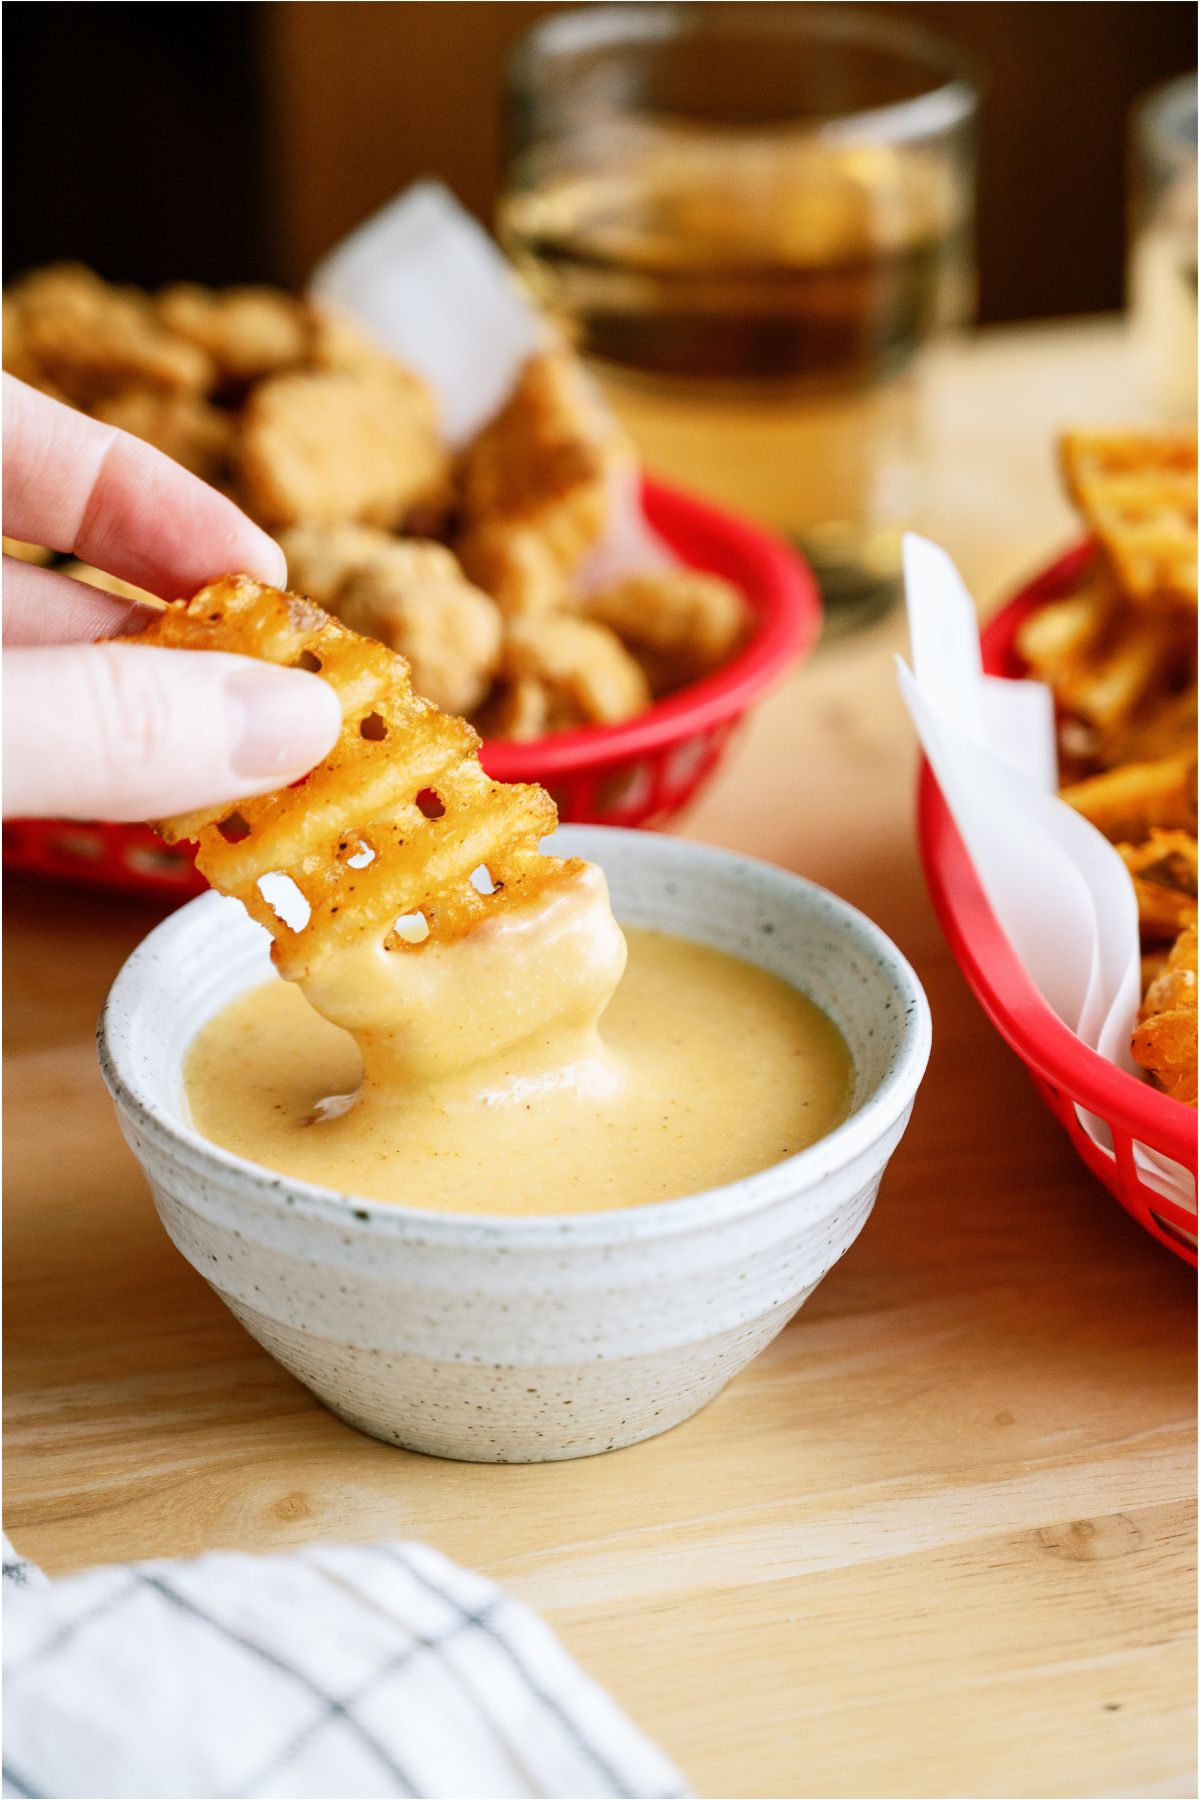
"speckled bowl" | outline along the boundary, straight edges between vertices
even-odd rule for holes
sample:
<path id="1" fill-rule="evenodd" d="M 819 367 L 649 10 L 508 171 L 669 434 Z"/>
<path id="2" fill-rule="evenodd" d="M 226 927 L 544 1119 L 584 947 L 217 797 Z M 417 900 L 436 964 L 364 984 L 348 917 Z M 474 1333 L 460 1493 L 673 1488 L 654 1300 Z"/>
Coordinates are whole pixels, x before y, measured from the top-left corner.
<path id="1" fill-rule="evenodd" d="M 876 926 L 826 891 L 779 869 L 689 842 L 640 832 L 563 828 L 555 844 L 603 865 L 621 921 L 672 931 L 740 955 L 794 983 L 835 1019 L 851 1048 L 855 1073 L 853 1113 L 829 1136 L 768 1170 L 724 1187 L 679 1200 L 580 1216 L 517 1218 L 446 1215 L 349 1196 L 269 1172 L 205 1141 L 190 1125 L 181 1081 L 184 1055 L 197 1030 L 232 998 L 270 975 L 266 935 L 233 901 L 205 894 L 162 923 L 123 966 L 98 1030 L 102 1071 L 169 1236 L 251 1334 L 341 1418 L 380 1439 L 428 1453 L 477 1461 L 539 1461 L 587 1455 L 648 1438 L 699 1410 L 780 1330 L 860 1232 L 908 1118 L 930 1051 L 929 1009 L 913 970 Z"/>

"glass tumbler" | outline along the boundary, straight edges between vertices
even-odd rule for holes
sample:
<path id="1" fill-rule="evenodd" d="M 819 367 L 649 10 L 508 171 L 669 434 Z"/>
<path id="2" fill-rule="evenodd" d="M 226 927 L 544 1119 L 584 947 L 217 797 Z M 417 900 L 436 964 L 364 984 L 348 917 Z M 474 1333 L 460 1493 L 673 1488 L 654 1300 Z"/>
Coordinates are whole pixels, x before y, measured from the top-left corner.
<path id="1" fill-rule="evenodd" d="M 717 3 L 584 6 L 551 14 L 517 45 L 508 73 L 506 174 L 497 223 L 501 240 L 532 293 L 584 354 L 650 470 L 745 512 L 792 538 L 814 566 L 833 627 L 881 612 L 899 590 L 900 538 L 921 500 L 920 387 L 923 352 L 940 332 L 969 318 L 973 305 L 973 134 L 977 96 L 958 52 L 906 24 L 820 5 Z"/>
<path id="2" fill-rule="evenodd" d="M 1191 73 L 1152 90 L 1137 105 L 1132 116 L 1128 288 L 1134 332 L 1154 409 L 1166 421 L 1183 422 L 1195 417 L 1197 369 L 1197 78 Z"/>

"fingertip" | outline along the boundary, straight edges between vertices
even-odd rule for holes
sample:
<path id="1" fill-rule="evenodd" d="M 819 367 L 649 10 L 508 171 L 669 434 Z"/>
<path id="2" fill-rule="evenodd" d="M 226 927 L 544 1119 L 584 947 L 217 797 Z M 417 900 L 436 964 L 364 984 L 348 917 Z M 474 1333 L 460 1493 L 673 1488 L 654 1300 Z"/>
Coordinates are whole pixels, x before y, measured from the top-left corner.
<path id="1" fill-rule="evenodd" d="M 280 545 L 257 527 L 250 525 L 253 536 L 243 570 L 239 571 L 252 575 L 274 587 L 286 588 L 288 575 L 286 558 Z"/>

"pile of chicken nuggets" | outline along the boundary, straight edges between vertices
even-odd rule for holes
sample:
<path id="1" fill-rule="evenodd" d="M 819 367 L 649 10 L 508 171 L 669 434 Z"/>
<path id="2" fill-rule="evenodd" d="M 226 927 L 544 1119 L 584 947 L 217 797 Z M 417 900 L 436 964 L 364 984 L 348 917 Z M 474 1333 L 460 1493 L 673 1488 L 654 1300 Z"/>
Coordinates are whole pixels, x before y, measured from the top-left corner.
<path id="1" fill-rule="evenodd" d="M 154 294 L 109 284 L 81 265 L 58 265 L 26 275 L 4 293 L 4 369 L 49 394 L 146 440 L 234 499 L 283 544 L 291 584 L 358 632 L 375 638 L 408 659 L 416 691 L 447 712 L 467 715 L 484 735 L 523 738 L 632 718 L 659 698 L 716 670 L 736 652 L 747 634 L 747 603 L 728 582 L 692 570 L 667 568 L 599 585 L 580 578 L 608 530 L 618 488 L 634 469 L 633 450 L 568 348 L 553 348 L 529 358 L 504 409 L 455 455 L 441 438 L 434 395 L 418 375 L 363 335 L 350 321 L 282 291 L 258 286 L 217 291 L 183 283 Z"/>
<path id="2" fill-rule="evenodd" d="M 1197 1099 L 1197 452 L 1195 434 L 1071 433 L 1061 443 L 1065 482 L 1097 548 L 1089 573 L 1075 592 L 1028 615 L 1017 644 L 1031 671 L 1049 684 L 1058 701 L 1063 797 L 1112 840 L 1130 871 L 1137 896 L 1142 947 L 1143 1001 L 1132 1043 L 1133 1056 L 1166 1092 L 1194 1106 Z"/>

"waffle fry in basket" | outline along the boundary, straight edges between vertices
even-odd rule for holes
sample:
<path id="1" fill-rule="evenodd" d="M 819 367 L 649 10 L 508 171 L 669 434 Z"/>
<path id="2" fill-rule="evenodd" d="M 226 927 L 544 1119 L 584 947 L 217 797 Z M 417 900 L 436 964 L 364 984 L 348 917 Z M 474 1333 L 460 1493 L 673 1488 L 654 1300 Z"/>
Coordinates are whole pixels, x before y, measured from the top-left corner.
<path id="1" fill-rule="evenodd" d="M 1179 936 L 1163 972 L 1152 982 L 1142 1006 L 1132 1042 L 1133 1057 L 1154 1075 L 1165 1092 L 1194 1107 L 1197 1101 L 1197 931 L 1194 923 Z"/>
<path id="2" fill-rule="evenodd" d="M 1105 552 L 1123 594 L 1136 605 L 1197 607 L 1197 458 L 1195 434 L 1157 434 L 1069 432 L 1062 440 L 1062 460 L 1068 488 L 1089 528 Z"/>
<path id="3" fill-rule="evenodd" d="M 1017 644 L 1031 671 L 1049 684 L 1059 706 L 1063 797 L 1113 842 L 1130 872 L 1137 897 L 1146 989 L 1132 1053 L 1167 1093 L 1196 1104 L 1197 747 L 1196 742 L 1197 450 L 1195 435 L 1072 432 L 1060 446 L 1066 483 L 1098 548 L 1097 563 L 1078 591 L 1035 611 L 1023 622 Z"/>
<path id="4" fill-rule="evenodd" d="M 186 839 L 197 842 L 197 866 L 217 890 L 235 897 L 273 934 L 273 960 L 287 979 L 301 980 L 341 946 L 372 932 L 391 950 L 415 948 L 401 921 L 423 918 L 428 942 L 454 940 L 502 908 L 534 899 L 552 883 L 575 875 L 583 865 L 540 855 L 539 843 L 558 823 L 554 802 L 539 786 L 493 783 L 478 763 L 478 736 L 464 720 L 442 713 L 414 693 L 404 658 L 342 626 L 309 601 L 236 574 L 212 583 L 187 602 L 175 602 L 135 640 L 164 647 L 235 652 L 318 672 L 336 689 L 344 715 L 341 733 L 328 758 L 299 784 L 265 795 L 163 821 L 156 827 L 170 844 Z M 307 921 L 294 930 L 279 917 L 259 884 L 272 874 L 289 877 L 310 909 Z M 493 891 L 480 892 L 470 878 L 483 866 Z"/>

